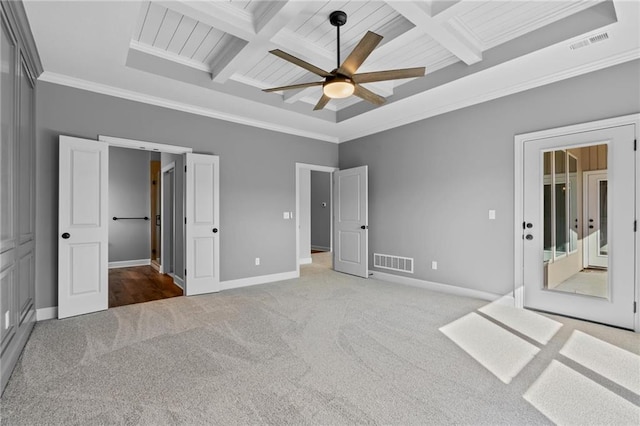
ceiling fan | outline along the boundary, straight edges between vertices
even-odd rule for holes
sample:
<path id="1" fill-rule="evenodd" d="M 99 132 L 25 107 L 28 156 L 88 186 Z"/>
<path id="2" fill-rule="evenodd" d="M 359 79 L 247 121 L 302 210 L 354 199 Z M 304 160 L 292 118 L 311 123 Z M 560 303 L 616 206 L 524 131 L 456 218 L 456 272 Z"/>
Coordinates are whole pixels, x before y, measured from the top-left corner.
<path id="1" fill-rule="evenodd" d="M 262 91 L 273 92 L 319 86 L 323 86 L 323 94 L 313 110 L 322 110 L 331 99 L 345 98 L 352 95 L 359 97 L 378 106 L 385 103 L 385 98 L 365 88 L 360 84 L 382 81 L 420 77 L 425 76 L 425 67 L 410 68 L 363 73 L 356 74 L 357 70 L 379 44 L 383 37 L 369 30 L 341 65 L 340 60 L 340 27 L 347 22 L 347 14 L 342 11 L 333 11 L 329 17 L 330 23 L 337 28 L 337 68 L 328 72 L 294 56 L 278 49 L 269 52 L 325 79 L 323 81 L 304 83 L 265 89 Z"/>

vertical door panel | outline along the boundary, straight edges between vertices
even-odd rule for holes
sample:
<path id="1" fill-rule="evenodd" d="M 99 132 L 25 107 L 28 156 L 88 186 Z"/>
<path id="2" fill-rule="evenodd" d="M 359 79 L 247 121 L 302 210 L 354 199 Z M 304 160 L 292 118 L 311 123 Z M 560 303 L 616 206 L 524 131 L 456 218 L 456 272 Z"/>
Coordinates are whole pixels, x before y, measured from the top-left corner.
<path id="1" fill-rule="evenodd" d="M 62 318 L 107 309 L 108 305 L 108 217 L 108 145 L 100 142 L 69 137 L 60 136 L 59 220 L 58 238 L 59 244 L 59 295 L 58 317 Z"/>
<path id="2" fill-rule="evenodd" d="M 32 240 L 34 235 L 34 207 L 35 201 L 34 168 L 34 164 L 33 118 L 35 113 L 34 106 L 34 88 L 30 79 L 24 59 L 25 58 L 21 58 L 19 80 L 20 98 L 20 102 L 18 158 L 19 170 L 19 177 L 18 204 L 20 213 L 18 217 L 19 225 L 19 239 L 20 243 L 27 241 Z"/>
<path id="3" fill-rule="evenodd" d="M 334 211 L 335 220 L 334 229 L 335 236 L 334 267 L 336 271 L 368 278 L 368 183 L 368 172 L 367 165 L 355 168 L 334 172 L 334 192 L 335 196 Z"/>
<path id="4" fill-rule="evenodd" d="M 186 154 L 186 210 L 185 214 L 186 220 L 186 295 L 193 295 L 220 291 L 219 263 L 219 158 L 215 156 L 198 154 Z"/>
<path id="5" fill-rule="evenodd" d="M 15 93 L 15 76 L 16 56 L 15 45 L 4 20 L 0 20 L 1 31 L 0 44 L 0 98 L 0 253 L 16 247 L 14 219 L 15 214 L 14 157 L 16 148 L 14 131 Z"/>
<path id="6" fill-rule="evenodd" d="M 543 139 L 527 141 L 524 145 L 524 217 L 528 227 L 524 231 L 523 239 L 524 253 L 524 306 L 532 308 L 627 328 L 634 328 L 634 314 L 633 310 L 636 252 L 633 226 L 635 218 L 635 158 L 633 148 L 634 126 L 623 126 L 613 128 Z M 544 222 L 543 213 L 543 153 L 557 149 L 596 145 L 608 144 L 609 159 L 608 164 L 608 289 L 606 297 L 565 292 L 546 288 L 543 237 Z"/>

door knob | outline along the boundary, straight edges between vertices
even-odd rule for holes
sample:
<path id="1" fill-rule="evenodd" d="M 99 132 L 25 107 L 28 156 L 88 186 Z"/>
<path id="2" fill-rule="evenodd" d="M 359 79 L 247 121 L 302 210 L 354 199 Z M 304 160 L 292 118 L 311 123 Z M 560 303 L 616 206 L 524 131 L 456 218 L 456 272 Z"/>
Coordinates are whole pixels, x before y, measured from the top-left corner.
<path id="1" fill-rule="evenodd" d="M 68 239 L 70 238 L 70 234 L 65 232 L 66 233 L 63 233 L 61 237 L 64 239 Z"/>
<path id="2" fill-rule="evenodd" d="M 533 240 L 533 235 L 529 234 L 527 234 L 525 238 L 528 240 Z"/>
<path id="3" fill-rule="evenodd" d="M 215 233 L 219 232 L 218 231 L 218 229 L 217 228 L 213 228 L 212 232 Z"/>
<path id="4" fill-rule="evenodd" d="M 526 226 L 526 228 L 530 228 L 529 229 L 533 227 L 533 224 L 531 223 L 527 223 Z"/>
<path id="5" fill-rule="evenodd" d="M 368 227 L 364 225 L 363 224 L 360 228 L 364 230 L 368 228 Z"/>
<path id="6" fill-rule="evenodd" d="M 589 225 L 589 228 L 592 229 L 594 228 L 594 225 Z"/>

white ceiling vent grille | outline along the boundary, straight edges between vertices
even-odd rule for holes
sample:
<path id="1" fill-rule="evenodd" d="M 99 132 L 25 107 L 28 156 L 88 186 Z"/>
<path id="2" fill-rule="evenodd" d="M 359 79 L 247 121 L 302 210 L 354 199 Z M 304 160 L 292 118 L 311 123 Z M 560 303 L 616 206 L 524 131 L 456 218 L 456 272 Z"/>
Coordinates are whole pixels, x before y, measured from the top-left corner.
<path id="1" fill-rule="evenodd" d="M 396 256 L 374 253 L 374 267 L 392 270 L 409 273 L 413 273 L 414 259 L 405 257 Z"/>
<path id="2" fill-rule="evenodd" d="M 601 33 L 584 39 L 572 44 L 569 46 L 571 50 L 576 50 L 590 45 L 591 44 L 606 40 L 610 37 L 606 31 L 605 33 Z"/>

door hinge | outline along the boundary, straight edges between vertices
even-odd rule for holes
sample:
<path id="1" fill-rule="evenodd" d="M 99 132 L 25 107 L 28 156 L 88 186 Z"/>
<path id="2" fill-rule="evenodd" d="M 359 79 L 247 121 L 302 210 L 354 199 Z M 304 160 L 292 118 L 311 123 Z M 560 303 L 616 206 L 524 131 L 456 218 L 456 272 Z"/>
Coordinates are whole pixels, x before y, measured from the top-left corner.
<path id="1" fill-rule="evenodd" d="M 637 232 L 637 220 L 634 220 L 634 232 Z"/>
<path id="2" fill-rule="evenodd" d="M 636 313 L 637 311 L 637 302 L 634 301 L 634 308 L 633 312 Z"/>
<path id="3" fill-rule="evenodd" d="M 184 168 L 185 174 L 187 171 L 187 167 L 185 164 Z"/>
<path id="4" fill-rule="evenodd" d="M 187 274 L 187 269 L 185 269 L 184 272 L 185 278 Z"/>
<path id="5" fill-rule="evenodd" d="M 184 220 L 185 226 L 187 224 L 187 220 L 185 216 Z"/>
<path id="6" fill-rule="evenodd" d="M 637 151 L 637 139 L 634 139 L 634 151 Z"/>

